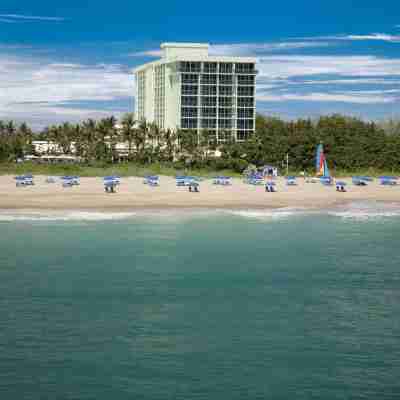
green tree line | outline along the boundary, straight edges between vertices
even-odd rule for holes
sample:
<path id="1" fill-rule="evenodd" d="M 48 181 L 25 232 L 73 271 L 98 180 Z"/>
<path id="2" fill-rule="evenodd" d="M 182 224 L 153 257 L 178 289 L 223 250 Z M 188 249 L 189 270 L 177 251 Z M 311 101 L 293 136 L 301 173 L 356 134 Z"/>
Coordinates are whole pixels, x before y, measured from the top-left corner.
<path id="1" fill-rule="evenodd" d="M 212 133 L 205 131 L 201 132 L 159 129 L 155 124 L 144 121 L 136 122 L 132 114 L 127 114 L 122 118 L 119 128 L 115 117 L 105 118 L 98 121 L 90 119 L 78 124 L 65 123 L 48 127 L 39 132 L 34 133 L 27 124 L 0 121 L 0 162 L 10 162 L 29 154 L 34 154 L 32 140 L 45 140 L 53 142 L 66 154 L 74 154 L 82 158 L 86 164 L 91 165 L 95 163 L 110 164 L 121 161 L 117 149 L 117 143 L 123 142 L 127 143 L 128 155 L 124 161 L 145 165 L 156 163 L 163 163 L 180 168 L 187 166 L 194 168 L 230 169 L 240 172 L 249 164 L 259 165 L 270 164 L 280 167 L 288 155 L 291 171 L 312 170 L 314 166 L 315 149 L 318 143 L 323 142 L 329 166 L 334 170 L 351 172 L 371 169 L 383 171 L 400 171 L 400 121 L 386 121 L 382 123 L 369 122 L 340 115 L 324 116 L 316 120 L 304 119 L 289 121 L 257 115 L 255 133 L 244 142 L 236 142 L 228 131 L 224 133 L 224 143 L 217 143 Z M 215 158 L 212 153 L 216 150 L 221 151 L 221 157 Z"/>

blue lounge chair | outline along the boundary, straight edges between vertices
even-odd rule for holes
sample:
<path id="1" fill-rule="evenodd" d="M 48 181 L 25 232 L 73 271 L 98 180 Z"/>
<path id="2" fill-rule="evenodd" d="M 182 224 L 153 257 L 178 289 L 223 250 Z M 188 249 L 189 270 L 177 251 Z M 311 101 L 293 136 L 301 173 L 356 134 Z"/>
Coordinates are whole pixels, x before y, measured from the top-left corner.
<path id="1" fill-rule="evenodd" d="M 359 176 L 356 176 L 352 177 L 352 183 L 357 186 L 367 186 L 369 181 L 368 177 Z"/>
<path id="2" fill-rule="evenodd" d="M 192 183 L 196 182 L 198 179 L 194 177 L 190 176 L 177 176 L 176 179 L 176 185 L 179 186 L 188 186 Z"/>
<path id="3" fill-rule="evenodd" d="M 144 183 L 152 187 L 160 186 L 159 185 L 159 177 L 157 176 L 146 176 L 144 180 Z"/>
<path id="4" fill-rule="evenodd" d="M 72 179 L 68 179 L 69 178 L 65 179 L 62 179 L 62 187 L 66 188 L 67 187 L 71 187 L 73 186 L 73 182 Z"/>
<path id="5" fill-rule="evenodd" d="M 264 183 L 264 176 L 260 174 L 251 174 L 253 175 L 249 175 L 246 179 L 245 182 L 252 185 L 263 185 Z"/>
<path id="6" fill-rule="evenodd" d="M 30 174 L 26 175 L 15 176 L 16 183 L 16 187 L 22 187 L 29 186 L 33 186 L 34 184 L 33 176 Z"/>
<path id="7" fill-rule="evenodd" d="M 116 192 L 117 182 L 113 180 L 105 180 L 104 183 L 104 188 L 106 193 L 114 193 Z"/>
<path id="8" fill-rule="evenodd" d="M 151 186 L 159 186 L 159 177 L 157 176 L 146 176 L 144 179 L 143 183 L 148 185 Z"/>
<path id="9" fill-rule="evenodd" d="M 268 192 L 276 192 L 275 183 L 276 182 L 271 181 L 267 181 L 265 185 L 265 191 Z"/>
<path id="10" fill-rule="evenodd" d="M 61 178 L 62 182 L 62 186 L 65 187 L 70 187 L 78 185 L 80 185 L 79 177 L 77 176 L 64 176 Z"/>
<path id="11" fill-rule="evenodd" d="M 231 179 L 231 177 L 225 176 L 218 176 L 213 178 L 213 184 L 215 185 L 228 186 L 232 184 Z"/>
<path id="12" fill-rule="evenodd" d="M 341 181 L 337 181 L 336 184 L 336 191 L 341 192 L 346 192 L 345 185 L 346 187 L 346 182 Z"/>
<path id="13" fill-rule="evenodd" d="M 288 176 L 286 179 L 286 184 L 289 186 L 295 186 L 297 185 L 296 178 L 295 176 Z"/>
<path id="14" fill-rule="evenodd" d="M 188 186 L 189 192 L 198 192 L 196 193 L 200 192 L 200 187 L 199 183 L 192 181 L 194 182 L 191 182 Z"/>
<path id="15" fill-rule="evenodd" d="M 332 177 L 328 176 L 322 177 L 320 177 L 320 182 L 325 186 L 331 186 L 333 185 L 333 181 Z"/>

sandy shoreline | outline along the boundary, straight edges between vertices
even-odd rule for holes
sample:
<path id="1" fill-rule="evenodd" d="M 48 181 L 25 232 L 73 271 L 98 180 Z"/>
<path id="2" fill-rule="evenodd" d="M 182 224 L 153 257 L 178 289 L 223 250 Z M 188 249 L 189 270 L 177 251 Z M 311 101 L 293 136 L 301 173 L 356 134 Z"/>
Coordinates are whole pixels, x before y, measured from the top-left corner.
<path id="1" fill-rule="evenodd" d="M 149 187 L 143 184 L 143 178 L 131 177 L 122 178 L 121 184 L 118 188 L 117 193 L 111 194 L 104 193 L 102 178 L 81 178 L 81 185 L 70 188 L 63 188 L 60 182 L 49 184 L 45 182 L 46 176 L 35 176 L 35 186 L 16 188 L 14 176 L 0 176 L 0 210 L 50 210 L 55 211 L 70 210 L 107 212 L 132 212 L 138 210 L 176 209 L 183 210 L 200 209 L 229 209 L 233 210 L 286 208 L 317 209 L 335 207 L 348 202 L 365 201 L 400 203 L 400 187 L 389 187 L 381 186 L 376 180 L 366 187 L 357 187 L 351 184 L 351 178 L 344 179 L 348 184 L 346 193 L 337 193 L 334 187 L 326 187 L 318 183 L 306 183 L 299 177 L 297 186 L 287 187 L 283 178 L 277 178 L 277 193 L 266 193 L 263 186 L 254 186 L 245 184 L 239 179 L 233 179 L 233 186 L 223 187 L 213 185 L 211 179 L 201 182 L 200 193 L 190 193 L 186 187 L 176 187 L 175 179 L 171 177 L 160 177 L 160 187 Z"/>

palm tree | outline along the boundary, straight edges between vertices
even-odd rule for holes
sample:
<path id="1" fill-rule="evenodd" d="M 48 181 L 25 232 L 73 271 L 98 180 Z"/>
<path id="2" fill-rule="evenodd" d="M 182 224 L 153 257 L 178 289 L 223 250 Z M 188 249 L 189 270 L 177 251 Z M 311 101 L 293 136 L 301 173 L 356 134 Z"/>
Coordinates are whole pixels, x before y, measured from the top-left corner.
<path id="1" fill-rule="evenodd" d="M 124 141 L 128 142 L 128 156 L 130 160 L 132 153 L 132 143 L 134 142 L 135 132 L 135 128 L 136 122 L 134 118 L 134 114 L 132 113 L 129 113 L 125 114 L 122 120 L 122 136 Z"/>

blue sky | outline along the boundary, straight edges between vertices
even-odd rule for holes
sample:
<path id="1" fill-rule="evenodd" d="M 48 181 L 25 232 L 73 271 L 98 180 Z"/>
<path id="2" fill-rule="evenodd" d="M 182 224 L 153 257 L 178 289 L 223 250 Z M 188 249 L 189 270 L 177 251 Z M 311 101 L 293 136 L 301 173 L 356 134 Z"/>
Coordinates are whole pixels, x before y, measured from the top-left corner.
<path id="1" fill-rule="evenodd" d="M 388 0 L 381 1 L 359 0 L 272 2 L 254 0 L 250 2 L 218 1 L 189 2 L 185 1 L 152 2 L 87 0 L 34 1 L 30 0 L 2 0 L 0 4 L 0 119 L 25 120 L 37 128 L 66 120 L 76 121 L 91 117 L 97 118 L 113 114 L 117 116 L 133 109 L 134 80 L 131 71 L 134 66 L 153 60 L 162 41 L 210 42 L 212 53 L 224 55 L 251 55 L 258 57 L 257 108 L 259 112 L 284 118 L 311 117 L 339 112 L 368 119 L 400 118 L 400 2 Z"/>

